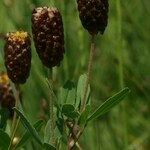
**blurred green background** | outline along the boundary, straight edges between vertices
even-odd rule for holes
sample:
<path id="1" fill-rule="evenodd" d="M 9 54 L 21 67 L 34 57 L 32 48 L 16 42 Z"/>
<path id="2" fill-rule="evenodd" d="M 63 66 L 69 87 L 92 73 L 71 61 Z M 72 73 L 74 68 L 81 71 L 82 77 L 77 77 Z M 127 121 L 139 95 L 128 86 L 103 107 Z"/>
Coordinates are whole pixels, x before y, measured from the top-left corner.
<path id="1" fill-rule="evenodd" d="M 122 1 L 119 5 L 119 0 L 109 1 L 109 19 L 107 28 L 103 36 L 98 35 L 96 39 L 96 51 L 93 66 L 91 86 L 92 106 L 93 110 L 106 99 L 118 91 L 124 86 L 128 86 L 131 90 L 130 94 L 123 103 L 113 109 L 102 118 L 96 120 L 90 124 L 81 139 L 80 144 L 83 149 L 92 150 L 120 150 L 124 149 L 135 150 L 150 150 L 150 18 L 150 0 L 130 0 Z M 60 10 L 62 14 L 64 24 L 65 36 L 65 46 L 66 51 L 64 59 L 60 67 L 54 69 L 55 85 L 57 93 L 58 86 L 61 86 L 69 79 L 77 83 L 79 75 L 85 72 L 87 68 L 87 62 L 89 51 L 89 36 L 86 30 L 84 30 L 79 19 L 77 9 L 76 0 L 5 0 L 0 0 L 0 32 L 5 33 L 22 29 L 31 33 L 31 14 L 34 7 L 41 6 L 57 6 Z M 46 68 L 43 67 L 37 55 L 33 43 L 32 46 L 32 66 L 30 76 L 26 84 L 22 85 L 23 97 L 23 105 L 26 113 L 31 122 L 35 122 L 40 116 L 40 104 L 42 99 L 46 97 L 47 92 L 43 80 L 47 75 Z M 3 53 L 4 41 L 0 40 L 0 71 L 5 70 L 3 58 Z"/>

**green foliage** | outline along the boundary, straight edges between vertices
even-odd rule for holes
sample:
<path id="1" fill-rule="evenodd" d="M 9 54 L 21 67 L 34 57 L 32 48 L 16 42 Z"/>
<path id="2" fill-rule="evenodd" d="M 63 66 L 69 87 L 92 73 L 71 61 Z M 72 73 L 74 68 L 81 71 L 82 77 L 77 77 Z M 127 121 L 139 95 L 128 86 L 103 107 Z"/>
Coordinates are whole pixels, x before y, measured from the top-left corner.
<path id="1" fill-rule="evenodd" d="M 76 111 L 74 106 L 69 104 L 64 104 L 62 107 L 62 115 L 63 113 L 66 117 L 71 118 L 73 119 L 78 117 L 79 115 L 80 114 Z"/>
<path id="2" fill-rule="evenodd" d="M 49 142 L 51 138 L 51 134 L 49 130 L 50 130 L 50 121 L 52 120 L 48 120 L 46 126 L 45 127 L 44 138 L 44 142 L 47 143 Z"/>
<path id="3" fill-rule="evenodd" d="M 41 121 L 35 124 L 35 127 L 31 125 L 31 124 L 28 120 L 23 114 L 23 113 L 16 108 L 14 108 L 15 111 L 20 118 L 22 123 L 24 126 L 36 141 L 40 146 L 47 150 L 54 149 L 56 149 L 51 145 L 46 142 L 50 139 L 49 133 L 47 132 L 46 133 L 45 137 L 44 138 L 44 143 L 42 142 L 39 135 L 38 134 L 38 133 L 35 128 L 38 128 L 40 126 L 41 122 Z M 25 141 L 26 143 L 26 141 L 28 138 L 28 133 L 26 133 L 23 138 L 21 142 L 22 145 L 20 145 L 18 146 L 22 146 Z M 49 121 L 48 123 L 47 127 L 49 125 Z M 47 131 L 49 130 L 45 130 Z"/>
<path id="4" fill-rule="evenodd" d="M 31 135 L 29 131 L 25 131 L 23 134 L 23 135 L 18 143 L 16 144 L 14 149 L 17 149 L 25 145 L 27 142 L 28 141 L 31 139 Z M 39 132 L 43 124 L 43 122 L 44 121 L 40 120 L 36 122 L 33 126 L 33 127 Z"/>
<path id="5" fill-rule="evenodd" d="M 47 143 L 44 143 L 44 146 L 43 146 L 45 150 L 56 150 L 56 148 L 51 145 Z"/>
<path id="6" fill-rule="evenodd" d="M 70 116 L 70 111 L 65 115 L 64 113 L 56 111 L 57 125 L 62 136 L 63 142 L 65 142 L 59 146 L 63 149 L 63 145 L 66 141 L 66 136 L 70 132 L 64 128 L 67 122 L 64 122 L 63 117 L 67 120 L 73 117 L 73 119 L 81 128 L 85 127 L 87 119 L 91 116 L 91 112 L 95 112 L 95 111 L 101 103 L 100 114 L 106 112 L 104 107 L 106 103 L 104 100 L 115 93 L 120 90 L 119 75 L 119 58 L 117 49 L 118 43 L 118 21 L 116 7 L 116 1 L 109 1 L 109 17 L 108 26 L 105 33 L 102 38 L 99 34 L 96 38 L 96 51 L 94 61 L 90 87 L 91 92 L 87 100 L 89 102 L 83 112 L 78 112 L 83 94 L 85 75 L 82 75 L 78 81 L 78 79 L 81 74 L 86 71 L 86 65 L 89 51 L 89 40 L 87 32 L 83 29 L 77 13 L 76 1 L 72 1 L 66 0 L 62 1 L 56 0 L 48 1 L 50 0 L 29 0 L 25 1 L 15 0 L 0 0 L 0 32 L 5 33 L 11 31 L 15 31 L 21 28 L 30 32 L 31 35 L 31 13 L 34 7 L 47 5 L 51 7 L 51 3 L 59 8 L 63 17 L 65 37 L 65 58 L 59 67 L 55 69 L 53 76 L 54 80 L 53 94 L 55 94 L 55 100 L 59 105 L 61 111 L 64 104 L 65 105 L 73 105 L 74 108 L 78 115 L 77 117 Z M 150 42 L 150 22 L 149 18 L 150 10 L 149 8 L 150 4 L 149 0 L 127 0 L 125 1 L 121 1 L 121 9 L 122 13 L 121 18 L 122 29 L 121 38 L 121 49 L 123 65 L 123 77 L 125 86 L 129 87 L 132 91 L 128 96 L 125 101 L 114 108 L 109 112 L 101 116 L 101 119 L 96 119 L 88 123 L 79 143 L 82 149 L 92 149 L 113 150 L 124 149 L 124 125 L 127 125 L 127 133 L 128 145 L 127 149 L 135 149 L 140 148 L 144 150 L 149 150 L 150 144 L 149 126 L 150 122 L 149 115 L 149 109 L 150 103 L 149 99 L 150 95 L 150 84 L 149 79 L 150 69 L 150 50 Z M 30 76 L 25 85 L 21 86 L 23 98 L 22 104 L 24 110 L 31 125 L 37 120 L 42 118 L 43 110 L 41 107 L 41 103 L 42 99 L 46 99 L 46 103 L 49 96 L 49 89 L 45 81 L 45 78 L 49 78 L 47 71 L 42 65 L 35 51 L 34 44 L 32 44 L 32 64 Z M 27 144 L 23 145 L 22 150 L 31 150 L 33 149 L 40 150 L 39 145 L 31 134 Z M 11 121 L 8 121 L 6 127 L 6 117 L 1 115 L 0 116 L 0 126 L 3 130 L 10 135 L 10 131 Z M 5 70 L 3 58 L 3 51 L 4 41 L 0 39 L 0 71 Z M 21 123 L 17 132 L 17 136 L 20 137 L 24 132 L 24 128 Z M 44 138 L 44 128 L 40 133 L 37 131 L 39 136 Z M 68 86 L 64 88 L 64 84 L 69 79 L 70 81 L 70 87 Z M 0 142 L 0 149 L 4 145 L 8 145 L 9 141 L 2 144 Z M 126 117 L 124 117 L 123 107 L 125 106 Z M 61 87 L 61 92 L 58 91 L 58 87 Z M 66 90 L 67 96 L 64 96 L 65 90 Z M 44 121 L 48 121 L 47 115 Z M 57 97 L 62 91 L 62 95 Z M 0 137 L 0 141 L 5 138 Z"/>
<path id="7" fill-rule="evenodd" d="M 23 113 L 16 108 L 14 108 L 15 111 L 20 118 L 22 123 L 24 126 L 29 132 L 32 136 L 37 142 L 37 144 L 38 142 L 41 147 L 43 145 L 41 140 L 36 130 L 31 124 L 28 120 L 23 114 Z"/>
<path id="8" fill-rule="evenodd" d="M 81 100 L 83 100 L 84 93 L 85 91 L 85 87 L 87 76 L 88 75 L 84 74 L 80 76 L 78 81 L 77 90 L 76 104 L 76 108 L 79 107 L 79 106 L 81 102 Z M 88 99 L 90 92 L 90 86 L 88 86 L 88 91 L 87 92 L 86 99 Z"/>
<path id="9" fill-rule="evenodd" d="M 8 116 L 9 118 L 9 113 L 7 109 L 2 108 L 1 110 L 0 108 L 0 129 L 5 129 L 7 122 Z"/>
<path id="10" fill-rule="evenodd" d="M 90 105 L 86 105 L 85 109 L 84 110 L 81 114 L 79 118 L 78 123 L 82 128 L 83 125 L 83 128 L 86 124 L 87 123 L 88 117 L 90 113 Z"/>
<path id="11" fill-rule="evenodd" d="M 0 149 L 3 150 L 8 150 L 9 142 L 10 144 L 10 139 L 7 133 L 2 130 L 0 130 Z"/>
<path id="12" fill-rule="evenodd" d="M 126 88 L 124 89 L 118 93 L 106 100 L 101 106 L 96 109 L 93 113 L 87 120 L 88 121 L 90 121 L 99 117 L 103 115 L 107 112 L 113 107 L 118 104 L 118 103 L 124 99 L 124 98 L 129 92 L 130 91 L 129 88 Z"/>
<path id="13" fill-rule="evenodd" d="M 70 81 L 67 81 L 64 86 L 60 88 L 59 102 L 60 101 L 63 103 L 61 104 L 67 103 L 68 104 L 72 104 L 72 106 L 75 102 L 75 95 L 76 97 L 75 93 L 76 91 L 74 83 Z"/>

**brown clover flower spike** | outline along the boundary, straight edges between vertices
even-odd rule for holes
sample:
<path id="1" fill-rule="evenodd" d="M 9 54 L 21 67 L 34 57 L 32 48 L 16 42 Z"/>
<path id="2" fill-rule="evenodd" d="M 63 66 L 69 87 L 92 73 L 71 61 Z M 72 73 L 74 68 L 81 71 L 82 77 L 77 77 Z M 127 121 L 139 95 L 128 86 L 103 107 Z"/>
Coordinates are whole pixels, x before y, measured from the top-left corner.
<path id="1" fill-rule="evenodd" d="M 77 0 L 79 15 L 81 21 L 84 28 L 87 29 L 90 34 L 93 35 L 97 34 L 99 31 L 102 35 L 103 34 L 105 29 L 107 25 L 108 15 L 108 0 Z"/>
<path id="2" fill-rule="evenodd" d="M 8 77 L 6 73 L 2 72 L 0 74 L 0 99 L 1 107 L 7 109 L 9 113 L 9 117 L 13 117 L 13 112 L 12 108 L 15 107 L 15 100 L 12 90 L 11 86 L 10 86 Z"/>
<path id="3" fill-rule="evenodd" d="M 31 66 L 31 47 L 30 49 L 31 44 L 30 37 L 28 33 L 23 31 L 18 31 L 16 32 L 12 32 L 8 33 L 6 37 L 5 51 L 5 65 L 7 69 L 7 72 L 8 76 L 12 81 L 13 82 L 17 84 L 21 84 L 25 83 L 27 78 L 28 78 Z"/>
<path id="4" fill-rule="evenodd" d="M 39 56 L 43 64 L 49 68 L 59 65 L 61 60 L 63 59 L 63 55 L 65 51 L 64 48 L 64 39 L 63 26 L 61 14 L 57 8 L 41 7 L 37 7 L 39 8 L 34 9 L 32 15 L 32 29 L 33 37 L 36 49 Z"/>

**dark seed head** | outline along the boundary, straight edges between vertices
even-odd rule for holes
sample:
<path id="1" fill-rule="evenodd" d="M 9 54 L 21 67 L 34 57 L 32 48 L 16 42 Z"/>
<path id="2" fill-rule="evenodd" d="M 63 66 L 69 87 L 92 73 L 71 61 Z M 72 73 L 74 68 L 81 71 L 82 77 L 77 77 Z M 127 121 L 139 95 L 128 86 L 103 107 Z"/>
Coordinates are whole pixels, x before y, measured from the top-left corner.
<path id="1" fill-rule="evenodd" d="M 63 27 L 62 18 L 60 13 L 57 8 L 41 7 L 37 7 L 39 8 L 34 9 L 32 15 L 32 29 L 33 37 L 36 49 L 39 56 L 41 60 L 44 65 L 50 68 L 59 65 L 61 60 L 63 59 L 63 55 L 65 51 L 64 48 L 64 38 Z"/>
<path id="2" fill-rule="evenodd" d="M 88 32 L 92 35 L 97 34 L 99 31 L 102 35 L 103 34 L 105 29 L 107 25 L 108 15 L 108 0 L 77 0 L 79 15 L 81 21 L 84 28 L 88 30 Z"/>
<path id="3" fill-rule="evenodd" d="M 8 77 L 6 73 L 2 72 L 1 74 L 0 72 L 0 99 L 1 107 L 7 109 L 9 113 L 9 117 L 12 117 L 13 116 L 13 112 L 12 108 L 15 107 L 15 100 L 12 90 L 11 86 L 10 86 Z"/>
<path id="4" fill-rule="evenodd" d="M 8 76 L 12 81 L 12 82 L 20 84 L 18 83 L 22 83 L 21 84 L 25 83 L 27 78 L 28 78 L 30 70 L 31 64 L 31 50 L 30 45 L 31 47 L 30 37 L 28 33 L 23 31 L 18 31 L 16 32 L 11 32 L 7 34 L 6 39 L 5 50 L 4 48 L 5 56 L 5 65 L 7 69 Z"/>

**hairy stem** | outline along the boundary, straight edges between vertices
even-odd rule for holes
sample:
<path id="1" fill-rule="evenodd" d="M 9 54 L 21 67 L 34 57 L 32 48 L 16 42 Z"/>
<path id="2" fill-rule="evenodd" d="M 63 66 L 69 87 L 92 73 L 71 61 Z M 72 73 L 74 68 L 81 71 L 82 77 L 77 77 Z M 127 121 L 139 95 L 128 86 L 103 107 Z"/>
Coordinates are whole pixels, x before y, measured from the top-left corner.
<path id="1" fill-rule="evenodd" d="M 86 103 L 86 98 L 88 89 L 89 81 L 90 83 L 91 73 L 93 61 L 93 58 L 95 49 L 94 36 L 93 34 L 91 37 L 91 44 L 89 58 L 88 63 L 87 78 L 86 80 L 84 93 L 83 98 L 81 103 L 81 107 L 80 111 L 82 112 L 84 110 Z"/>
<path id="2" fill-rule="evenodd" d="M 51 143 L 55 144 L 54 133 L 54 113 L 53 109 L 54 105 L 52 92 L 50 92 L 49 102 L 49 106 L 50 120 L 50 129 L 51 137 L 52 137 L 50 141 L 49 140 L 50 145 Z M 52 84 L 53 80 L 53 69 L 50 69 L 49 72 L 50 73 L 49 76 L 50 84 Z"/>

